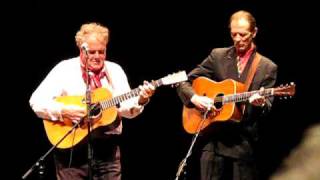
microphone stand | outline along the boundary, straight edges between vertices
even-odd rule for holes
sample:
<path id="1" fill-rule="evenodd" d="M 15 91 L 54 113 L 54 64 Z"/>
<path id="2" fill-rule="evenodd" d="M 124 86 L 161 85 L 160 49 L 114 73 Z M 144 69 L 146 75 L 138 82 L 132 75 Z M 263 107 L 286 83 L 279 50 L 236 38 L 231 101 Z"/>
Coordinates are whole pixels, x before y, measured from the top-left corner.
<path id="1" fill-rule="evenodd" d="M 31 166 L 22 177 L 22 179 L 26 179 L 36 168 L 40 171 L 38 173 L 39 175 L 39 179 L 44 179 L 45 171 L 45 165 L 44 167 L 43 162 L 48 155 L 66 138 L 70 133 L 74 131 L 76 127 L 79 127 L 82 122 L 84 118 L 83 117 L 80 121 L 76 122 L 68 132 L 54 145 L 42 156 L 36 161 L 36 163 Z"/>
<path id="2" fill-rule="evenodd" d="M 86 75 L 86 94 L 85 98 L 87 114 L 86 120 L 87 119 L 88 137 L 87 150 L 88 150 L 87 154 L 88 164 L 88 180 L 92 180 L 92 165 L 93 153 L 92 146 L 91 127 L 91 107 L 90 109 L 91 101 L 91 95 L 90 82 L 90 78 L 88 66 L 88 58 L 89 58 L 87 49 L 84 46 L 83 50 L 85 51 L 86 57 L 85 69 Z"/>
<path id="3" fill-rule="evenodd" d="M 197 130 L 192 139 L 192 141 L 187 153 L 185 157 L 180 163 L 177 171 L 175 180 L 179 180 L 180 177 L 182 172 L 184 172 L 184 176 L 186 174 L 185 169 L 186 164 L 187 166 L 187 159 L 191 156 L 192 152 L 192 150 L 197 139 L 203 126 L 208 113 L 209 113 L 211 108 L 207 108 L 209 109 L 204 113 L 203 118 L 201 122 L 198 126 Z"/>

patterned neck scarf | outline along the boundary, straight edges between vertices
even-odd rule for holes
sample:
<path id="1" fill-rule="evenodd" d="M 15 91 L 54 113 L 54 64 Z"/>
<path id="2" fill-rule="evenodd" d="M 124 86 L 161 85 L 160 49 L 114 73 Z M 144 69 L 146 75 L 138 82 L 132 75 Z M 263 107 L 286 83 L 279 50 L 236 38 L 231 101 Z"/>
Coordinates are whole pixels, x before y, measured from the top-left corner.
<path id="1" fill-rule="evenodd" d="M 85 69 L 86 68 L 81 68 L 82 70 L 82 76 L 85 83 L 87 83 L 88 77 L 86 76 L 89 76 L 89 81 L 88 81 L 90 88 L 91 89 L 93 90 L 94 89 L 102 87 L 101 81 L 102 80 L 100 79 L 107 78 L 108 81 L 107 75 L 103 68 L 99 73 L 95 73 L 91 71 L 89 71 L 88 75 L 87 73 Z"/>

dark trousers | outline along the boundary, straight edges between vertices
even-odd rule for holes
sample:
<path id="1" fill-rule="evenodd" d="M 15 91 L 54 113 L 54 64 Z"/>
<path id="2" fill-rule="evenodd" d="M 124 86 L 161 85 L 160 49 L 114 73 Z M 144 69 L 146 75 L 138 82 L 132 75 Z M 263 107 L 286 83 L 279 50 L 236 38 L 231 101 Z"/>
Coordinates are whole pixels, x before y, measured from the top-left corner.
<path id="1" fill-rule="evenodd" d="M 200 159 L 200 172 L 201 180 L 256 180 L 258 179 L 258 175 L 256 166 L 254 162 L 249 160 L 236 159 L 219 155 L 215 153 L 212 151 L 202 151 Z"/>
<path id="2" fill-rule="evenodd" d="M 117 142 L 113 140 L 108 139 L 108 140 L 102 139 L 104 140 L 93 140 L 92 144 L 93 152 L 93 159 L 91 168 L 92 176 L 92 180 L 120 180 L 121 178 L 120 148 Z M 58 180 L 88 180 L 88 161 L 87 146 L 83 144 L 83 146 L 61 151 L 56 151 L 54 156 L 56 168 L 56 174 Z"/>

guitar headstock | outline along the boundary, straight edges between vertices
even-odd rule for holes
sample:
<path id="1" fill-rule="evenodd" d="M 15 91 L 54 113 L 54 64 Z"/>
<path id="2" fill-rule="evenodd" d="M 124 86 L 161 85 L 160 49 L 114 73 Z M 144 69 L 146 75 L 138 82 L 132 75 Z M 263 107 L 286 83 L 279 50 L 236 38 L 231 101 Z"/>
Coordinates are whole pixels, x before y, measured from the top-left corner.
<path id="1" fill-rule="evenodd" d="M 162 83 L 163 85 L 167 85 L 174 84 L 180 82 L 186 81 L 188 79 L 187 75 L 185 71 L 179 71 L 179 72 L 171 74 L 168 75 L 162 78 L 161 77 Z"/>
<path id="2" fill-rule="evenodd" d="M 287 96 L 291 97 L 295 95 L 295 87 L 296 87 L 295 83 L 291 82 L 290 84 L 282 85 L 281 85 L 278 87 L 274 88 L 274 95 L 279 96 L 283 96 L 287 97 Z"/>

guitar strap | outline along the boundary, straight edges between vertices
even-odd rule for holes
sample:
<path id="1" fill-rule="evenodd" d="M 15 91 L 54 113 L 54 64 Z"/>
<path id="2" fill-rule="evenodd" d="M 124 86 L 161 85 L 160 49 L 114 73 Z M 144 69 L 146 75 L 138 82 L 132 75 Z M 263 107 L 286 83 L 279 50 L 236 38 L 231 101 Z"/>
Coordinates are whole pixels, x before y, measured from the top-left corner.
<path id="1" fill-rule="evenodd" d="M 247 77 L 245 81 L 244 88 L 244 92 L 247 92 L 250 86 L 252 81 L 257 68 L 259 63 L 261 59 L 261 53 L 260 55 L 257 51 L 255 54 L 255 56 L 252 63 L 251 62 L 251 66 L 247 75 Z M 246 108 L 245 104 L 242 104 L 240 107 L 240 111 L 241 111 L 243 115 Z"/>
<path id="2" fill-rule="evenodd" d="M 261 53 L 260 55 L 257 51 L 255 54 L 255 56 L 252 63 L 247 76 L 245 83 L 245 87 L 244 91 L 248 91 L 249 88 L 253 79 L 255 73 L 259 63 L 261 59 Z"/>

